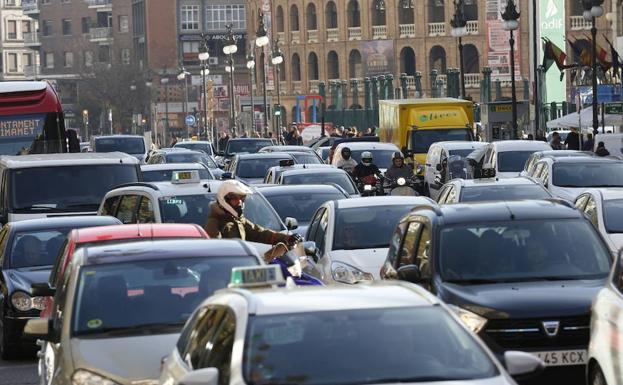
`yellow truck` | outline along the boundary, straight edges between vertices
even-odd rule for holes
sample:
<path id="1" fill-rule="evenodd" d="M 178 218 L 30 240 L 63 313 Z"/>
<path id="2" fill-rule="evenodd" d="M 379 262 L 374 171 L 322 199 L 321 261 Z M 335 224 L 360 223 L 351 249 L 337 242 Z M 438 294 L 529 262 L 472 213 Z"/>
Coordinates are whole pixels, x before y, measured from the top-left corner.
<path id="1" fill-rule="evenodd" d="M 428 150 L 432 143 L 443 141 L 474 140 L 473 131 L 474 124 L 473 103 L 462 99 L 445 98 L 423 99 L 385 100 L 379 101 L 379 136 L 381 141 L 393 143 L 402 149 L 405 157 L 412 157 L 417 166 L 424 165 Z M 417 167 L 418 175 L 422 175 L 421 167 Z"/>

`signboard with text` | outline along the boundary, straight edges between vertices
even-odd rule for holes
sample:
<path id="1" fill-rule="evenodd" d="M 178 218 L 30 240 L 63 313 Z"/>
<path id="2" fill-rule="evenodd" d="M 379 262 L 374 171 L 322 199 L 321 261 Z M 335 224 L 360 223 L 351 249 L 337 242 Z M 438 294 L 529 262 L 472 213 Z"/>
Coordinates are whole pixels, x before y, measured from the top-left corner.
<path id="1" fill-rule="evenodd" d="M 563 51 L 566 51 L 565 30 L 565 0 L 547 0 L 538 2 L 540 22 L 540 36 L 548 39 Z M 555 102 L 561 102 L 566 100 L 566 82 L 560 80 L 560 72 L 554 64 L 546 74 L 545 78 L 546 100 L 541 101 L 544 103 Z M 539 44 L 541 53 L 540 54 L 543 58 L 543 44 Z"/>
<path id="2" fill-rule="evenodd" d="M 486 7 L 487 39 L 487 64 L 492 70 L 492 80 L 511 81 L 510 68 L 510 55 L 509 32 L 504 30 L 501 14 L 506 6 L 507 0 L 486 0 Z M 521 58 L 520 51 L 521 43 L 519 30 L 514 32 L 515 46 L 515 80 L 521 80 Z M 514 0 L 519 10 L 519 0 Z"/>
<path id="3" fill-rule="evenodd" d="M 45 123 L 45 114 L 39 114 L 35 115 L 1 116 L 0 118 L 0 139 L 19 138 L 31 138 L 41 133 Z"/>
<path id="4" fill-rule="evenodd" d="M 392 73 L 394 73 L 394 45 L 393 40 L 376 40 L 370 41 L 361 42 L 361 48 L 363 59 L 363 75 L 367 77 L 370 76 Z"/>

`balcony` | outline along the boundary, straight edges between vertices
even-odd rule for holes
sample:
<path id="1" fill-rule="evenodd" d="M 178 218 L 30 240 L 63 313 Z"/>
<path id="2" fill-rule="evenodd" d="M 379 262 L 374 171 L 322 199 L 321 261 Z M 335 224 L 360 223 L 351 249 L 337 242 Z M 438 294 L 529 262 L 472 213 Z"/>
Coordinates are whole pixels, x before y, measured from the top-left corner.
<path id="1" fill-rule="evenodd" d="M 277 32 L 277 37 L 280 42 L 285 42 L 285 32 Z"/>
<path id="2" fill-rule="evenodd" d="M 24 32 L 23 35 L 24 41 L 24 45 L 28 47 L 39 46 L 41 45 L 40 38 L 40 34 L 36 32 Z"/>
<path id="3" fill-rule="evenodd" d="M 479 28 L 478 21 L 476 20 L 468 20 L 466 25 L 468 34 L 472 34 L 474 35 L 479 33 Z"/>
<path id="4" fill-rule="evenodd" d="M 446 34 L 446 30 L 444 21 L 440 23 L 428 23 L 428 35 L 432 37 L 435 36 L 445 36 Z"/>
<path id="5" fill-rule="evenodd" d="M 309 80 L 309 93 L 316 94 L 319 92 L 319 85 L 320 81 L 318 80 Z"/>
<path id="6" fill-rule="evenodd" d="M 36 15 L 40 13 L 39 5 L 37 0 L 23 0 L 22 3 L 22 9 L 24 14 L 27 15 Z"/>
<path id="7" fill-rule="evenodd" d="M 591 21 L 587 21 L 583 16 L 572 16 L 570 17 L 571 25 L 571 30 L 590 30 L 592 27 L 592 23 Z"/>
<path id="8" fill-rule="evenodd" d="M 339 40 L 339 29 L 337 28 L 329 28 L 331 29 L 327 29 L 327 41 L 331 42 L 335 42 Z"/>
<path id="9" fill-rule="evenodd" d="M 480 88 L 480 86 L 481 74 L 477 73 L 466 73 L 465 76 L 465 87 L 468 88 Z"/>
<path id="10" fill-rule="evenodd" d="M 300 31 L 291 31 L 291 36 L 290 34 L 291 39 L 290 40 L 291 44 L 300 44 Z"/>
<path id="11" fill-rule="evenodd" d="M 292 92 L 300 94 L 302 90 L 302 82 L 300 81 L 293 81 L 291 82 L 292 86 Z"/>
<path id="12" fill-rule="evenodd" d="M 111 12 L 112 10 L 112 0 L 86 0 L 84 1 L 88 4 L 88 8 L 92 9 L 96 9 L 97 12 Z"/>
<path id="13" fill-rule="evenodd" d="M 33 78 L 33 79 L 40 75 L 42 72 L 42 68 L 37 66 L 31 65 L 27 66 L 24 66 L 23 69 L 24 76 L 27 78 Z"/>
<path id="14" fill-rule="evenodd" d="M 399 25 L 399 34 L 400 38 L 414 38 L 416 35 L 416 26 L 413 24 L 403 24 Z"/>
<path id="15" fill-rule="evenodd" d="M 447 75 L 445 74 L 440 74 L 438 75 L 437 76 L 437 82 L 441 81 L 442 85 L 444 88 L 447 87 Z"/>
<path id="16" fill-rule="evenodd" d="M 107 42 L 112 40 L 112 28 L 110 27 L 100 27 L 98 28 L 91 28 L 90 31 L 90 41 L 93 42 Z"/>
<path id="17" fill-rule="evenodd" d="M 349 27 L 348 30 L 348 37 L 349 41 L 360 40 L 362 39 L 362 28 L 360 27 Z"/>
<path id="18" fill-rule="evenodd" d="M 308 37 L 307 41 L 309 42 L 307 43 L 318 43 L 318 30 L 308 30 L 307 33 Z"/>
<path id="19" fill-rule="evenodd" d="M 410 90 L 414 90 L 416 89 L 415 84 L 415 76 L 407 76 L 406 79 L 407 89 Z"/>
<path id="20" fill-rule="evenodd" d="M 373 33 L 372 39 L 387 39 L 387 26 L 385 25 L 377 25 L 379 26 L 374 26 L 372 27 Z"/>

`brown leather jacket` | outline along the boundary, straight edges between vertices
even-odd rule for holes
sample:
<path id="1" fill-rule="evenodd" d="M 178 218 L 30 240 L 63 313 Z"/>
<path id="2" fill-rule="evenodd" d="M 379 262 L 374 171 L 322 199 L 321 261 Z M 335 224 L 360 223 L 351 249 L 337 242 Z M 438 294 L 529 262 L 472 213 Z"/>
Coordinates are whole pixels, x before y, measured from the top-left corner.
<path id="1" fill-rule="evenodd" d="M 215 201 L 210 204 L 210 212 L 207 222 L 204 226 L 204 228 L 211 238 L 241 239 L 248 241 L 274 245 L 280 242 L 287 242 L 288 235 L 264 228 L 253 223 L 242 216 L 237 219 L 224 209 Z"/>

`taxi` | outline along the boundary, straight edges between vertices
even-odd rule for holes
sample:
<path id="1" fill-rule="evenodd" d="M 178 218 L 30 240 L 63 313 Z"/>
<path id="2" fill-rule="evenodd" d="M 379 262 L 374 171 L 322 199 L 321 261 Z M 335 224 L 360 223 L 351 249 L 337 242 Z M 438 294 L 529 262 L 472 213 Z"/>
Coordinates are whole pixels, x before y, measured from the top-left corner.
<path id="1" fill-rule="evenodd" d="M 295 287 L 289 284 L 284 288 L 274 288 L 285 283 L 278 266 L 267 266 L 233 268 L 230 288 L 218 291 L 199 306 L 184 327 L 173 351 L 164 361 L 160 385 L 292 384 L 296 383 L 335 384 L 428 383 L 432 381 L 450 381 L 454 384 L 515 384 L 510 375 L 521 376 L 540 370 L 544 364 L 537 358 L 523 352 L 507 352 L 504 357 L 508 373 L 482 342 L 478 340 L 442 302 L 416 285 L 401 283 L 396 285 L 380 284 L 337 287 Z"/>

